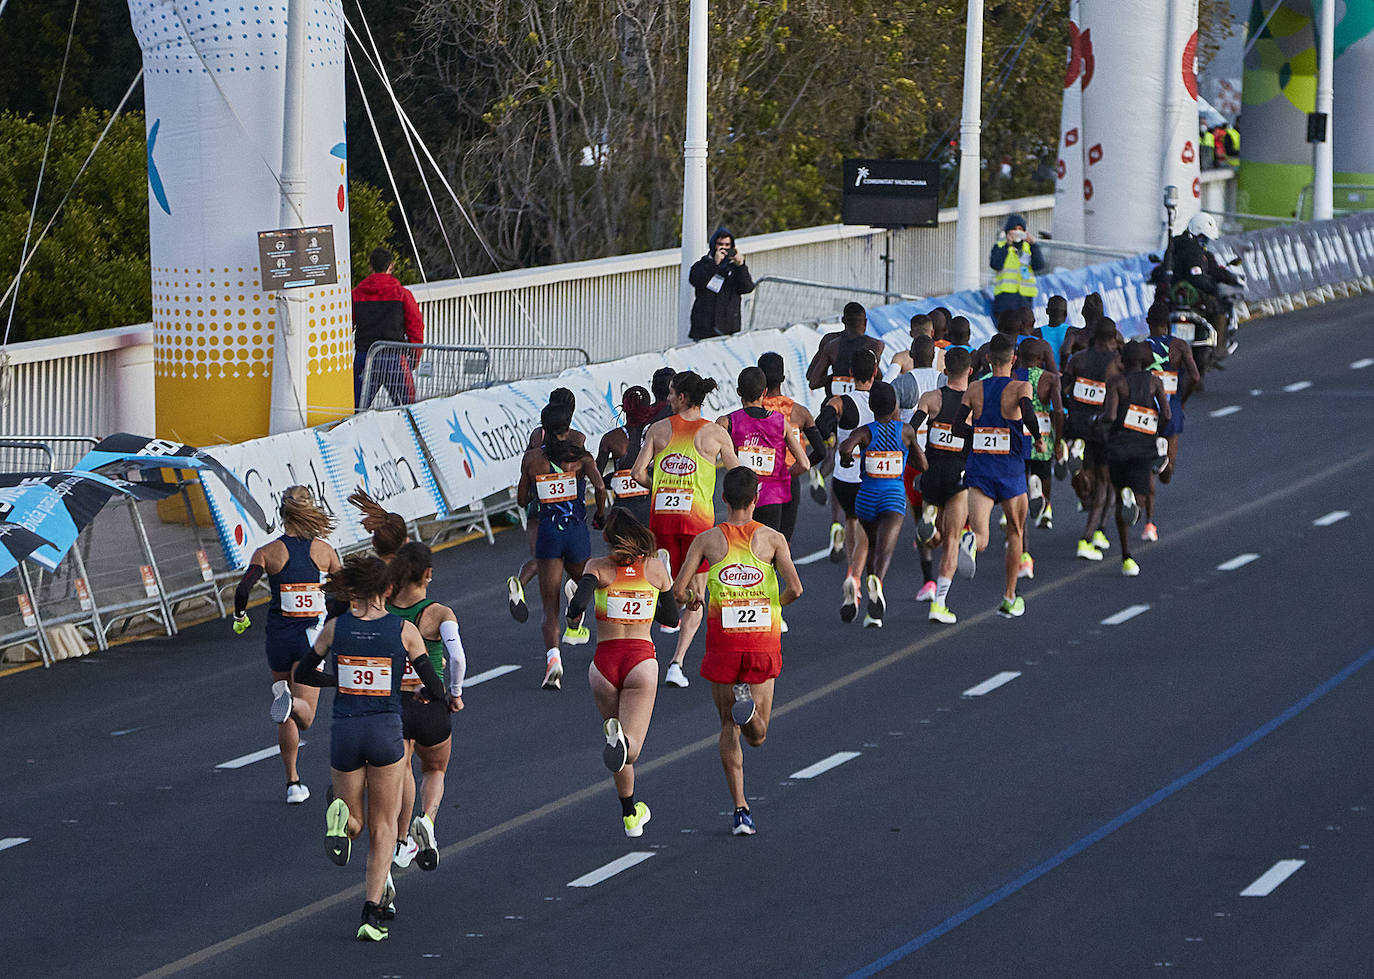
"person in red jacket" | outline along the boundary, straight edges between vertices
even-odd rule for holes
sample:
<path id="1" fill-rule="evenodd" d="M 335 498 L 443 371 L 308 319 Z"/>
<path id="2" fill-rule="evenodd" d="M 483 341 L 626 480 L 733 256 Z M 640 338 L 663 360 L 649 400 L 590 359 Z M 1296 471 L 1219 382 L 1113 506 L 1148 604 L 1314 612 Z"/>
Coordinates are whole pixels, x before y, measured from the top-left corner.
<path id="1" fill-rule="evenodd" d="M 385 388 L 394 405 L 412 404 L 415 400 L 415 387 L 412 369 L 420 357 L 420 350 L 407 351 L 395 348 L 379 348 L 373 355 L 371 377 L 364 377 L 370 347 L 379 341 L 423 343 L 424 327 L 418 305 L 412 293 L 393 275 L 394 257 L 387 249 L 377 248 L 369 254 L 371 272 L 351 292 L 355 333 L 355 404 L 358 411 L 368 409 L 379 389 Z"/>

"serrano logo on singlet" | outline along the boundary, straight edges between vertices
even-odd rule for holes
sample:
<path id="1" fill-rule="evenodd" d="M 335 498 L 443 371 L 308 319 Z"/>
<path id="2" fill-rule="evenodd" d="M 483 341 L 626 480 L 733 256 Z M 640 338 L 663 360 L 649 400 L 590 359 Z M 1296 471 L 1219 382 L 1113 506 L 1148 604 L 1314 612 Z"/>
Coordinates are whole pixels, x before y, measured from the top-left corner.
<path id="1" fill-rule="evenodd" d="M 718 574 L 719 581 L 724 585 L 741 588 L 755 587 L 764 581 L 764 572 L 757 567 L 735 563 L 721 569 Z"/>
<path id="2" fill-rule="evenodd" d="M 694 474 L 697 468 L 696 462 L 691 458 L 680 453 L 673 453 L 663 458 L 660 463 L 660 470 L 668 475 L 685 476 Z"/>

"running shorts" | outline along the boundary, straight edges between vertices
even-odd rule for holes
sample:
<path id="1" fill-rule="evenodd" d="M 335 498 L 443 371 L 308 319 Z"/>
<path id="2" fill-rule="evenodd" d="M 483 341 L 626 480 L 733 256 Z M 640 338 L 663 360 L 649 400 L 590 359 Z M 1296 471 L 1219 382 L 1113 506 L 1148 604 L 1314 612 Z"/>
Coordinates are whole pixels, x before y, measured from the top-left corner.
<path id="1" fill-rule="evenodd" d="M 536 538 L 534 555 L 536 559 L 560 559 L 573 564 L 586 561 L 590 555 L 590 537 L 586 521 L 577 519 L 545 516 L 539 522 Z"/>
<path id="2" fill-rule="evenodd" d="M 790 543 L 795 530 L 800 504 L 800 476 L 793 476 L 792 499 L 782 505 L 779 530 Z"/>
<path id="3" fill-rule="evenodd" d="M 292 671 L 296 662 L 302 659 L 312 649 L 306 634 L 307 630 L 315 625 L 315 619 L 299 620 L 299 627 L 295 623 L 290 627 L 285 627 L 267 633 L 265 647 L 270 670 L 279 673 L 287 673 Z"/>
<path id="4" fill-rule="evenodd" d="M 755 507 L 754 520 L 772 529 L 781 531 L 783 513 L 786 503 L 775 503 Z"/>
<path id="5" fill-rule="evenodd" d="M 995 502 L 1003 502 L 1027 493 L 1027 486 L 1024 472 L 1016 473 L 1010 477 L 985 475 L 975 475 L 965 472 L 964 481 L 968 488 L 978 490 Z"/>
<path id="6" fill-rule="evenodd" d="M 1084 440 L 1085 445 L 1084 464 L 1085 468 L 1099 468 L 1107 465 L 1106 450 L 1106 438 L 1089 438 Z"/>
<path id="7" fill-rule="evenodd" d="M 669 557 L 669 574 L 675 577 L 682 566 L 689 548 L 696 535 L 663 533 L 655 533 L 656 542 L 659 549 L 667 550 Z M 706 573 L 709 569 L 709 562 L 703 559 L 697 573 Z"/>
<path id="8" fill-rule="evenodd" d="M 722 684 L 747 683 L 760 683 L 779 676 L 781 668 L 781 649 L 765 652 L 742 652 L 714 649 L 708 646 L 702 661 L 700 675 L 709 682 Z"/>
<path id="9" fill-rule="evenodd" d="M 874 479 L 860 484 L 860 489 L 855 500 L 855 515 L 861 522 L 870 522 L 876 520 L 880 514 L 887 513 L 905 514 L 907 503 L 906 495 L 895 479 L 878 480 Z"/>
<path id="10" fill-rule="evenodd" d="M 1038 476 L 1041 480 L 1043 485 L 1047 485 L 1052 478 L 1052 461 L 1048 459 L 1043 460 L 1031 459 L 1026 461 L 1026 472 L 1028 477 L 1032 475 Z"/>
<path id="11" fill-rule="evenodd" d="M 634 668 L 643 662 L 655 660 L 656 654 L 653 642 L 646 639 L 622 638 L 599 641 L 594 655 L 594 664 L 599 673 L 618 690 L 623 689 L 625 679 Z"/>
<path id="12" fill-rule="evenodd" d="M 1146 496 L 1151 492 L 1152 463 L 1156 460 L 1149 458 L 1135 458 L 1131 459 L 1110 459 L 1107 464 L 1112 485 L 1118 489 L 1129 487 L 1139 496 Z"/>
<path id="13" fill-rule="evenodd" d="M 855 502 L 860 486 L 858 482 L 848 482 L 832 478 L 831 487 L 836 499 L 840 504 L 846 517 L 852 519 L 856 518 Z"/>
<path id="14" fill-rule="evenodd" d="M 413 693 L 407 691 L 401 694 L 402 706 L 402 721 L 403 737 L 425 747 L 432 747 L 442 743 L 451 737 L 451 713 L 446 703 L 432 700 L 422 704 L 415 697 Z"/>
<path id="15" fill-rule="evenodd" d="M 1182 433 L 1184 428 L 1184 410 L 1180 397 L 1176 394 L 1169 397 L 1170 421 L 1158 434 L 1163 437 L 1171 437 Z"/>
<path id="16" fill-rule="evenodd" d="M 395 763 L 405 757 L 401 713 L 387 712 L 349 717 L 336 717 L 332 719 L 330 757 L 331 768 L 343 772 L 352 772 L 366 765 L 381 767 Z"/>
<path id="17" fill-rule="evenodd" d="M 925 502 L 938 506 L 944 506 L 956 495 L 965 490 L 963 465 L 961 459 L 958 463 L 934 464 L 922 475 L 920 483 L 921 494 Z"/>

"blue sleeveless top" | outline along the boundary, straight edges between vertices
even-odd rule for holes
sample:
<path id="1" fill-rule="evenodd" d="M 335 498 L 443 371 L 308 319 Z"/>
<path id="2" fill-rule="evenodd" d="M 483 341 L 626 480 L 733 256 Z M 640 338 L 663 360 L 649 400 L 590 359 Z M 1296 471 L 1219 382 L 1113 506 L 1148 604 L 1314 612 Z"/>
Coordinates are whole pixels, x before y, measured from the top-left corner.
<path id="1" fill-rule="evenodd" d="M 268 637 L 299 633 L 301 635 L 317 624 L 318 614 L 309 610 L 318 604 L 320 613 L 324 610 L 320 599 L 322 574 L 311 558 L 311 540 L 283 534 L 279 539 L 288 550 L 288 561 L 278 573 L 267 575 L 271 593 L 271 599 L 266 620 L 266 632 Z M 283 612 L 282 592 L 288 595 L 287 604 L 296 612 Z M 304 588 L 290 586 L 314 586 Z"/>
<path id="2" fill-rule="evenodd" d="M 1024 475 L 1024 461 L 1030 457 L 1031 443 L 1025 434 L 1022 421 L 1008 421 L 1001 412 L 1001 399 L 1005 388 L 1014 378 L 993 376 L 982 380 L 983 406 L 978 418 L 972 421 L 975 432 L 967 466 L 969 472 L 1006 477 L 1014 476 L 1018 472 Z"/>
<path id="3" fill-rule="evenodd" d="M 374 620 L 363 620 L 349 612 L 336 618 L 330 652 L 329 667 L 337 678 L 338 686 L 331 715 L 336 718 L 401 712 L 401 683 L 408 657 L 401 638 L 404 619 L 389 613 Z"/>

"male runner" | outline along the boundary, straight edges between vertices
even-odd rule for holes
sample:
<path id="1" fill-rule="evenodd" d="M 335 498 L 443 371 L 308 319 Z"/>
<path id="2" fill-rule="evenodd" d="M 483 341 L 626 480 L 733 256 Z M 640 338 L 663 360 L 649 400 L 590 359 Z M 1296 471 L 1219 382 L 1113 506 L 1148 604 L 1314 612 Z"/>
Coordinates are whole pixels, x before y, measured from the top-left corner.
<path id="1" fill-rule="evenodd" d="M 1068 469 L 1073 475 L 1073 484 L 1087 514 L 1083 534 L 1077 545 L 1077 558 L 1093 561 L 1102 561 L 1102 552 L 1111 545 L 1102 530 L 1110 494 L 1105 452 L 1105 440 L 1093 422 L 1105 403 L 1108 380 L 1121 373 L 1121 361 L 1116 349 L 1117 328 L 1111 318 L 1103 317 L 1094 322 L 1092 347 L 1074 354 L 1066 363 L 1062 377 L 1063 398 L 1068 414 L 1063 434 L 1069 441 Z"/>
<path id="2" fill-rule="evenodd" d="M 1200 375 L 1189 342 L 1169 335 L 1168 306 L 1157 301 L 1147 310 L 1148 339 L 1154 358 L 1151 367 L 1152 373 L 1160 379 L 1169 398 L 1170 413 L 1167 422 L 1161 427 L 1159 435 L 1166 440 L 1167 447 L 1165 467 L 1158 474 L 1159 482 L 1168 484 L 1176 471 L 1178 446 L 1184 426 L 1183 398 L 1199 383 Z M 1146 523 L 1141 535 L 1142 541 L 1158 541 L 1158 532 L 1154 520 L 1154 493 L 1146 499 L 1145 513 Z"/>
<path id="3" fill-rule="evenodd" d="M 1070 327 L 1067 322 L 1068 310 L 1066 299 L 1060 295 L 1054 295 L 1049 298 L 1046 309 L 1048 320 L 1047 325 L 1037 328 L 1037 335 L 1048 344 L 1053 356 L 1053 365 L 1045 365 L 1057 372 L 1059 368 L 1059 352 L 1064 342 L 1065 336 Z"/>
<path id="4" fill-rule="evenodd" d="M 913 366 L 896 376 L 891 382 L 898 399 L 900 421 L 911 423 L 920 397 L 940 386 L 942 371 L 935 366 L 937 350 L 933 340 L 920 336 L 913 340 L 908 357 Z M 920 557 L 923 576 L 923 584 L 917 595 L 917 601 L 931 601 L 936 590 L 932 550 L 918 539 L 914 543 Z M 913 513 L 920 515 L 924 506 L 918 483 L 921 472 L 913 467 L 909 456 L 907 468 L 903 471 L 903 485 Z M 917 444 L 924 450 L 927 446 L 927 431 L 922 423 L 913 426 L 917 436 Z"/>
<path id="5" fill-rule="evenodd" d="M 1125 372 L 1110 378 L 1100 421 L 1110 425 L 1106 451 L 1109 474 L 1115 493 L 1115 518 L 1123 555 L 1122 574 L 1129 577 L 1139 575 L 1139 566 L 1130 555 L 1128 527 L 1135 524 L 1140 515 L 1139 500 L 1151 507 L 1153 465 L 1160 456 L 1156 442 L 1169 421 L 1171 410 L 1164 383 L 1148 370 L 1155 359 L 1151 345 L 1143 341 L 1132 341 L 1126 345 L 1123 357 Z"/>
<path id="6" fill-rule="evenodd" d="M 780 610 L 802 594 L 802 584 L 783 535 L 752 520 L 759 480 L 752 470 L 741 466 L 728 471 L 723 480 L 723 498 L 730 512 L 723 523 L 695 537 L 674 582 L 673 594 L 683 606 L 699 615 L 703 599 L 708 602 L 706 650 L 699 673 L 712 684 L 712 693 L 721 723 L 719 750 L 734 808 L 732 834 L 753 835 L 756 829 L 744 790 L 741 732 L 750 745 L 758 748 L 766 738 L 774 694 L 774 682 L 781 669 Z M 709 565 L 704 596 L 694 569 L 701 564 Z M 778 577 L 784 586 L 779 594 Z"/>
<path id="7" fill-rule="evenodd" d="M 1033 392 L 1031 399 L 1040 431 L 1046 442 L 1045 451 L 1033 451 L 1027 463 L 1029 522 L 1048 529 L 1052 527 L 1051 491 L 1052 485 L 1052 460 L 1060 450 L 1063 416 L 1059 375 L 1049 367 L 1047 360 L 1051 348 L 1023 343 L 1018 350 L 1017 359 L 1020 364 L 1014 371 L 1014 376 L 1029 383 Z M 1033 579 L 1033 563 L 1027 545 L 1022 556 L 1021 576 Z"/>

